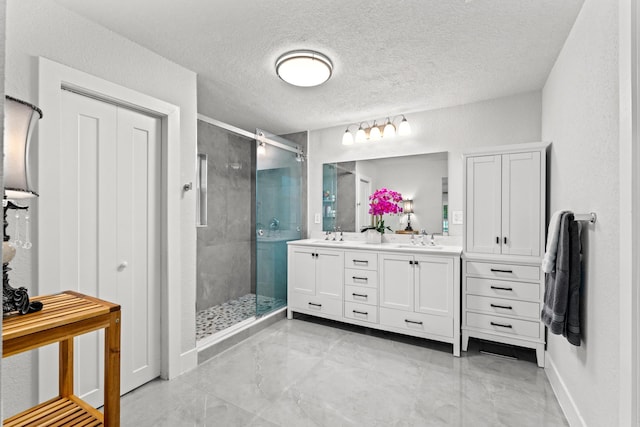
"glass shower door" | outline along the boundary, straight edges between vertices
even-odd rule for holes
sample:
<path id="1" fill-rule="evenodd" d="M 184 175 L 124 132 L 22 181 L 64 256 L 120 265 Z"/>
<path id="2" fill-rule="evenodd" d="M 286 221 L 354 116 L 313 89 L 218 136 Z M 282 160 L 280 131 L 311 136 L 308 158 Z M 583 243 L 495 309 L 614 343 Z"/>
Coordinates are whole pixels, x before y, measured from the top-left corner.
<path id="1" fill-rule="evenodd" d="M 300 239 L 302 223 L 302 157 L 297 154 L 294 144 L 280 137 L 258 130 L 257 135 L 264 135 L 268 140 L 279 143 L 274 145 L 267 142 L 257 155 L 256 184 L 256 315 L 261 316 L 285 306 L 287 302 L 287 241 Z"/>

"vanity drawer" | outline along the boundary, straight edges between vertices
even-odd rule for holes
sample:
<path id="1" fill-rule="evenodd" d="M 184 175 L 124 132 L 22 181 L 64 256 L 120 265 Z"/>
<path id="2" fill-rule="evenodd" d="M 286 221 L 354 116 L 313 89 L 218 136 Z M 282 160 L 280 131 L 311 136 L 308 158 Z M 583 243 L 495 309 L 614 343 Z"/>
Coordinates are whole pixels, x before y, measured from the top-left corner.
<path id="1" fill-rule="evenodd" d="M 536 283 L 518 282 L 502 280 L 482 279 L 480 278 L 466 277 L 466 293 L 470 294 L 494 297 L 516 299 L 525 300 L 535 302 L 540 301 L 540 284 Z"/>
<path id="2" fill-rule="evenodd" d="M 371 288 L 359 286 L 345 286 L 345 290 L 344 297 L 345 302 L 350 302 L 364 304 L 371 304 L 377 306 L 378 302 L 378 290 Z"/>
<path id="3" fill-rule="evenodd" d="M 484 262 L 466 261 L 466 274 L 491 278 L 530 280 L 540 280 L 541 270 L 540 266 L 525 265 L 507 264 Z"/>
<path id="4" fill-rule="evenodd" d="M 345 252 L 345 268 L 350 268 L 370 270 L 377 270 L 377 252 Z"/>
<path id="5" fill-rule="evenodd" d="M 374 306 L 349 302 L 344 302 L 344 317 L 346 318 L 363 321 L 374 323 L 378 323 L 378 308 Z"/>
<path id="6" fill-rule="evenodd" d="M 479 296 L 471 295 L 467 295 L 466 300 L 466 306 L 467 310 L 480 311 L 490 314 L 499 314 L 531 319 L 536 320 L 540 318 L 540 307 L 538 303 Z"/>
<path id="7" fill-rule="evenodd" d="M 517 335 L 532 338 L 540 338 L 540 322 L 509 318 L 476 313 L 470 312 L 466 312 L 466 320 L 467 326 L 482 329 L 493 332 L 498 332 L 513 335 Z"/>
<path id="8" fill-rule="evenodd" d="M 344 281 L 345 285 L 362 286 L 378 288 L 378 275 L 377 270 L 362 270 L 349 268 L 345 268 L 345 274 Z"/>
<path id="9" fill-rule="evenodd" d="M 380 323 L 402 331 L 408 331 L 405 333 L 420 332 L 448 337 L 453 337 L 453 319 L 449 317 L 426 314 L 392 309 L 380 307 Z"/>
<path id="10" fill-rule="evenodd" d="M 290 300 L 288 303 L 293 311 L 299 309 L 312 314 L 315 312 L 336 316 L 341 316 L 342 312 L 342 301 L 339 299 L 335 299 L 312 296 L 295 292 L 289 293 Z"/>

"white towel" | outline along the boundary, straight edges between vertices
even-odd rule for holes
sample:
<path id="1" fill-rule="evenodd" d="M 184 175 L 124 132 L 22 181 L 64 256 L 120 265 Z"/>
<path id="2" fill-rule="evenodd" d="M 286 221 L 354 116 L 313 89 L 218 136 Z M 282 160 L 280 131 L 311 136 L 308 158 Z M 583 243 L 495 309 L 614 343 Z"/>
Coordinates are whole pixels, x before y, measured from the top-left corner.
<path id="1" fill-rule="evenodd" d="M 570 211 L 561 210 L 553 213 L 549 222 L 548 233 L 547 237 L 546 250 L 542 263 L 542 269 L 546 274 L 555 271 L 556 258 L 560 227 L 560 221 L 562 214 Z"/>

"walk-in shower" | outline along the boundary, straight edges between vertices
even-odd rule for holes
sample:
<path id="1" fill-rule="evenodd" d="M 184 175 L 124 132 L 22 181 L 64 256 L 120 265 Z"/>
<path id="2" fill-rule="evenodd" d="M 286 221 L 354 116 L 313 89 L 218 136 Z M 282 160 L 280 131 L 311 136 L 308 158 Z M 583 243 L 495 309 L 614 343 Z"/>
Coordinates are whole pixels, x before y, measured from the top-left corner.
<path id="1" fill-rule="evenodd" d="M 202 343 L 226 334 L 261 317 L 286 307 L 287 271 L 287 241 L 301 238 L 303 223 L 303 146 L 306 142 L 306 134 L 290 136 L 303 144 L 258 129 L 255 134 L 213 121 L 198 120 L 198 199 L 196 340 Z"/>

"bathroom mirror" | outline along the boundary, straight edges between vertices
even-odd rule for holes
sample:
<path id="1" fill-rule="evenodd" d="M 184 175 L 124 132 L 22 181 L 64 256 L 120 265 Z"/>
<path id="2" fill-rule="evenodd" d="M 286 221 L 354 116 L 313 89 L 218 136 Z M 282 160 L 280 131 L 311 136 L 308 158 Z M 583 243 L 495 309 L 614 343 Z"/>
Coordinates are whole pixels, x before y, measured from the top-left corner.
<path id="1" fill-rule="evenodd" d="M 338 227 L 343 231 L 349 232 L 360 231 L 361 227 L 371 224 L 371 216 L 368 212 L 369 208 L 369 197 L 375 190 L 384 187 L 401 193 L 405 200 L 409 199 L 413 201 L 413 212 L 410 216 L 410 225 L 415 232 L 424 229 L 429 233 L 448 233 L 448 152 L 435 153 L 323 164 L 323 186 L 322 203 L 323 231 L 331 231 Z M 395 232 L 405 230 L 409 219 L 407 214 L 388 215 L 384 216 L 385 223 Z"/>

